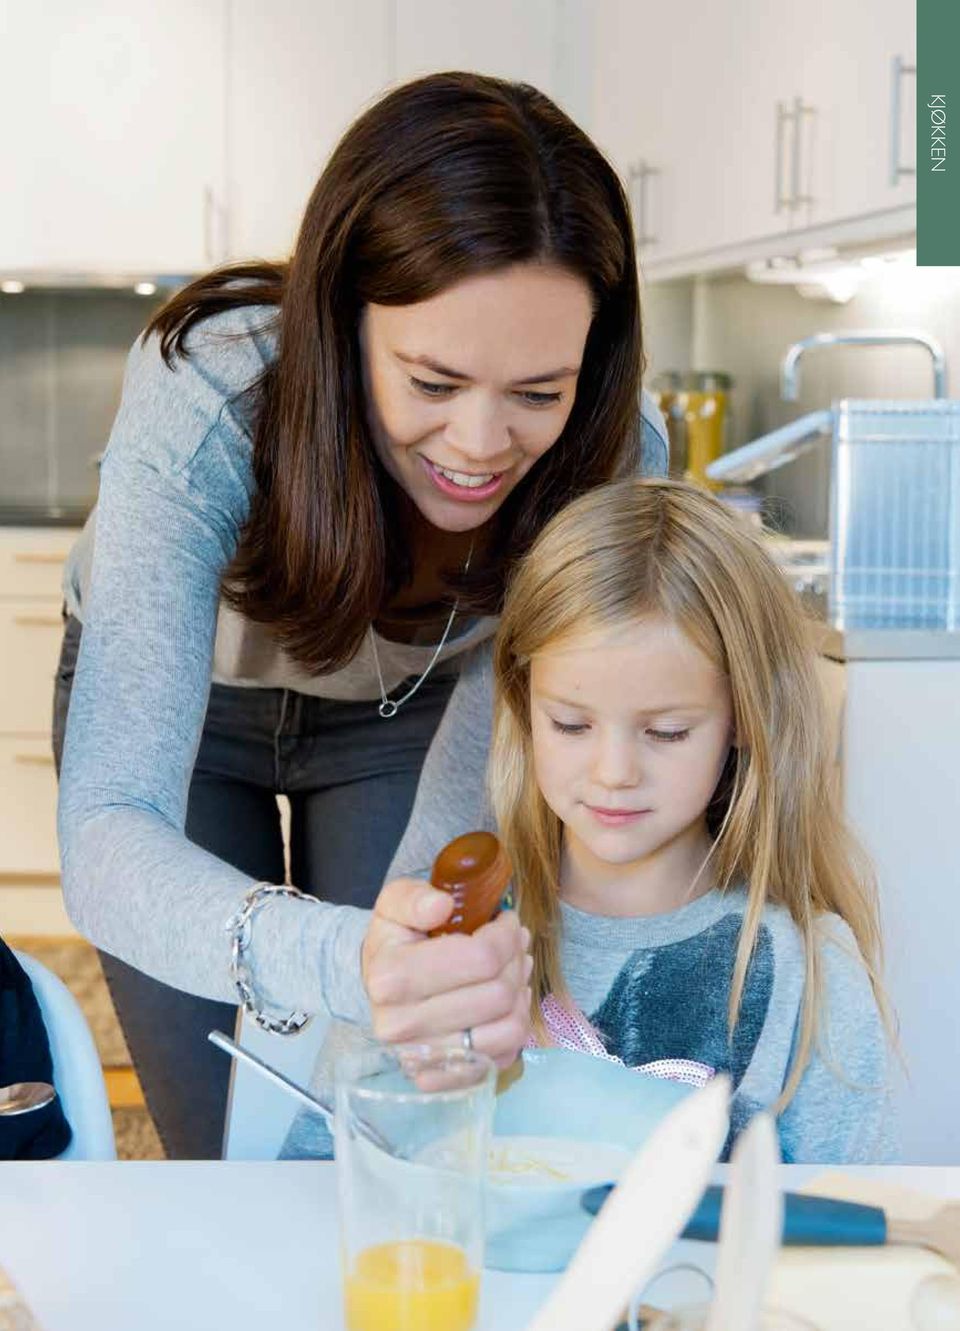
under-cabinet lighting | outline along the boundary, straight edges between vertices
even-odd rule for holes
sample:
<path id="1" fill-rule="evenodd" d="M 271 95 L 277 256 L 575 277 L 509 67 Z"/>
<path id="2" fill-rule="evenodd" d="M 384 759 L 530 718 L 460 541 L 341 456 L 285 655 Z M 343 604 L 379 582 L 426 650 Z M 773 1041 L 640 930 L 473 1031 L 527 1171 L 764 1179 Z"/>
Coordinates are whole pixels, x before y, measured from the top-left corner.
<path id="1" fill-rule="evenodd" d="M 23 293 L 25 289 L 25 285 L 22 281 L 11 279 L 0 281 L 0 290 L 5 294 L 19 294 Z"/>
<path id="2" fill-rule="evenodd" d="M 878 255 L 866 255 L 858 261 L 862 269 L 872 274 L 878 272 L 888 272 L 892 268 L 910 268 L 916 266 L 916 248 L 911 248 Z"/>
<path id="3" fill-rule="evenodd" d="M 155 294 L 157 290 L 156 282 L 142 281 L 135 284 L 134 289 L 135 293 L 142 296 L 150 296 Z"/>
<path id="4" fill-rule="evenodd" d="M 834 303 L 846 304 L 857 294 L 860 286 L 862 274 L 853 269 L 839 269 L 833 273 L 825 274 L 815 279 L 798 282 L 796 288 L 799 294 L 806 298 L 816 300 L 828 300 Z"/>
<path id="5" fill-rule="evenodd" d="M 916 266 L 916 248 L 903 248 L 891 251 L 844 255 L 832 248 L 802 251 L 794 256 L 783 255 L 749 264 L 745 271 L 749 281 L 762 284 L 792 285 L 806 298 L 846 303 L 855 295 L 864 281 L 882 275 L 905 273 Z"/>

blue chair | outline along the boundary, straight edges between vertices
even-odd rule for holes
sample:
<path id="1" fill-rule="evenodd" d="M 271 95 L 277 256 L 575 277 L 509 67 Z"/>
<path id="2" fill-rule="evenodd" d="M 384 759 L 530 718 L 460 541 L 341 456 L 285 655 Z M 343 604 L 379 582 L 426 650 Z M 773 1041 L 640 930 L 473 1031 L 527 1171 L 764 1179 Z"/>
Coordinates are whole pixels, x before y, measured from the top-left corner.
<path id="1" fill-rule="evenodd" d="M 110 1107 L 98 1052 L 82 1010 L 69 989 L 46 966 L 27 954 L 15 951 L 16 958 L 30 979 L 47 1032 L 51 1050 L 54 1082 L 73 1135 L 71 1143 L 58 1160 L 116 1160 L 116 1148 Z"/>

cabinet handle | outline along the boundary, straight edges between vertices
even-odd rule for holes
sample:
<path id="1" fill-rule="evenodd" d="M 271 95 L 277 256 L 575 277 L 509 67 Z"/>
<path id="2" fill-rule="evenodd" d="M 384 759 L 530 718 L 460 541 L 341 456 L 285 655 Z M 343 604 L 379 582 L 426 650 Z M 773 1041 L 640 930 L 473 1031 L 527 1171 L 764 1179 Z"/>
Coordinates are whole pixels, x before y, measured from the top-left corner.
<path id="1" fill-rule="evenodd" d="M 214 191 L 209 185 L 204 187 L 203 194 L 203 240 L 204 254 L 206 261 L 211 263 L 215 261 L 213 234 L 215 208 Z"/>
<path id="2" fill-rule="evenodd" d="M 906 64 L 901 56 L 897 55 L 892 58 L 891 81 L 890 173 L 890 185 L 896 186 L 902 176 L 916 176 L 916 168 L 900 164 L 900 136 L 902 77 L 908 74 L 916 75 L 916 64 Z"/>
<path id="3" fill-rule="evenodd" d="M 37 766 L 54 766 L 54 759 L 52 754 L 47 754 L 20 752 L 14 753 L 14 762 L 18 764 Z"/>
<path id="4" fill-rule="evenodd" d="M 14 615 L 13 619 L 14 625 L 25 627 L 51 627 L 62 629 L 63 621 L 61 616 L 52 614 L 47 615 L 39 614 L 22 613 Z"/>
<path id="5" fill-rule="evenodd" d="M 775 164 L 775 202 L 774 209 L 776 213 L 780 213 L 783 209 L 792 207 L 792 199 L 788 196 L 784 196 L 782 187 L 783 175 L 784 140 L 785 129 L 788 122 L 793 119 L 793 113 L 787 110 L 783 102 L 776 102 Z"/>
<path id="6" fill-rule="evenodd" d="M 792 196 L 789 205 L 792 211 L 802 205 L 812 205 L 815 197 L 811 194 L 800 193 L 803 175 L 802 132 L 803 119 L 808 116 L 812 120 L 815 114 L 815 108 L 804 104 L 801 98 L 797 97 L 794 101 L 794 110 L 792 114 L 793 124 Z"/>
<path id="7" fill-rule="evenodd" d="M 62 565 L 67 557 L 63 554 L 39 552 L 18 552 L 13 555 L 14 563 L 32 565 Z"/>
<path id="8" fill-rule="evenodd" d="M 647 180 L 660 175 L 659 169 L 643 165 L 643 178 L 641 194 L 641 232 L 639 240 L 640 247 L 657 243 L 658 237 L 654 231 L 647 229 L 647 213 L 648 195 Z"/>
<path id="9" fill-rule="evenodd" d="M 628 168 L 628 189 L 632 202 L 636 183 L 640 186 L 635 213 L 636 220 L 635 241 L 638 248 L 657 242 L 657 235 L 647 231 L 647 178 L 659 175 L 659 169 L 648 166 L 646 161 L 642 160 Z"/>
<path id="10" fill-rule="evenodd" d="M 218 222 L 218 262 L 226 262 L 230 252 L 230 214 L 226 201 L 219 203 L 217 208 Z"/>
<path id="11" fill-rule="evenodd" d="M 216 192 L 212 186 L 206 185 L 203 192 L 204 205 L 203 214 L 203 240 L 205 257 L 208 262 L 219 263 L 225 260 L 228 249 L 228 212 L 225 204 L 218 203 Z"/>
<path id="12" fill-rule="evenodd" d="M 634 232 L 635 243 L 639 249 L 642 230 L 642 206 L 643 172 L 644 162 L 631 163 L 628 168 L 628 199 L 633 208 L 635 221 Z M 640 202 L 637 201 L 635 187 L 639 181 L 641 188 Z"/>

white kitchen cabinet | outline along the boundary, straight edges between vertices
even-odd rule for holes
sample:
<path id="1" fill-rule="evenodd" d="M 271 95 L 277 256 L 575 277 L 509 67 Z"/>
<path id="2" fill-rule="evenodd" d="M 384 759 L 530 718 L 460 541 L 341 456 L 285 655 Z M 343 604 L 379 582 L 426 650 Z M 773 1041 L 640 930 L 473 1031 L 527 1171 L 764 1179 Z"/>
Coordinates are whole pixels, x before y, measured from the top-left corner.
<path id="1" fill-rule="evenodd" d="M 907 213 L 915 199 L 915 175 L 891 177 L 891 70 L 895 54 L 911 66 L 916 48 L 910 0 L 875 0 L 867 21 L 855 0 L 817 0 L 800 7 L 787 0 L 677 0 L 670 6 L 655 0 L 487 0 L 358 0 L 347 6 L 332 0 L 170 0 L 123 7 L 117 0 L 43 0 L 31 7 L 0 0 L 0 47 L 6 56 L 0 90 L 6 196 L 16 203 L 0 211 L 0 270 L 11 276 L 22 271 L 190 274 L 229 258 L 288 254 L 310 190 L 343 129 L 384 87 L 429 71 L 462 67 L 532 82 L 561 103 L 608 152 L 626 182 L 632 171 L 642 259 L 652 277 L 685 259 L 690 272 L 709 267 L 698 258 L 855 219 Z M 897 152 L 901 166 L 914 167 L 914 76 L 902 76 Z M 797 102 L 809 111 L 782 124 L 780 208 L 776 207 L 777 104 L 791 117 Z"/>
<path id="2" fill-rule="evenodd" d="M 593 0 L 488 0 L 480 6 L 475 0 L 395 0 L 396 29 L 395 79 L 400 82 L 434 71 L 466 70 L 533 85 L 559 104 L 573 119 L 585 127 L 591 114 L 595 68 L 594 43 L 597 26 Z"/>
<path id="3" fill-rule="evenodd" d="M 473 0 L 396 0 L 396 79 L 401 82 L 425 73 L 446 70 L 469 70 L 530 83 L 549 94 L 555 90 L 555 63 L 561 8 L 556 0 L 527 0 L 518 5 L 515 0 L 488 0 L 481 6 Z"/>
<path id="4" fill-rule="evenodd" d="M 283 257 L 291 250 L 306 202 L 331 152 L 346 127 L 389 82 L 392 74 L 393 45 L 391 21 L 392 0 L 353 0 L 348 6 L 335 0 L 283 0 L 269 7 L 260 0 L 230 0 L 229 74 L 227 100 L 227 146 L 228 248 L 232 258 Z"/>
<path id="5" fill-rule="evenodd" d="M 613 0 L 596 10 L 596 61 L 593 112 L 589 129 L 617 167 L 629 189 L 642 265 L 651 272 L 665 259 L 708 252 L 755 234 L 790 228 L 789 213 L 774 211 L 774 111 L 776 84 L 773 62 L 756 60 L 765 14 L 757 5 L 757 35 L 746 36 L 755 0 L 738 5 L 736 19 L 729 7 L 684 0 L 666 7 L 651 0 Z"/>
<path id="6" fill-rule="evenodd" d="M 439 70 L 466 69 L 534 83 L 577 115 L 588 107 L 592 21 L 587 0 L 493 0 L 481 7 L 472 0 L 357 0 L 349 7 L 332 0 L 284 0 L 268 9 L 256 0 L 230 0 L 227 93 L 227 152 L 228 250 L 231 258 L 280 257 L 289 253 L 312 188 L 345 128 L 388 86 Z"/>
<path id="7" fill-rule="evenodd" d="M 908 71 L 915 66 L 916 40 L 914 5 L 904 0 L 872 0 L 867 22 L 863 7 L 829 0 L 811 0 L 799 9 L 809 26 L 801 92 L 813 109 L 809 119 L 814 141 L 809 146 L 810 159 L 808 224 L 818 225 L 913 203 L 916 198 L 916 76 Z M 893 124 L 893 59 L 899 55 L 904 67 L 899 76 L 899 112 Z M 900 168 L 894 180 L 894 160 Z"/>
<path id="8" fill-rule="evenodd" d="M 908 0 L 878 0 L 867 23 L 856 0 L 819 0 L 801 7 L 788 0 L 741 0 L 728 6 L 681 0 L 667 7 L 652 0 L 609 0 L 595 9 L 595 64 L 589 128 L 630 187 L 642 264 L 649 277 L 676 276 L 717 266 L 716 257 L 782 238 L 785 250 L 803 246 L 805 234 L 836 224 L 907 212 L 915 199 L 915 176 L 902 174 L 891 184 L 891 66 L 895 54 L 911 65 L 915 45 L 913 9 Z M 913 167 L 913 76 L 903 74 L 897 140 L 900 164 Z"/>
<path id="9" fill-rule="evenodd" d="M 5 55 L 0 90 L 0 121 L 4 126 L 4 190 L 8 204 L 0 212 L 0 267 L 6 272 L 27 270 L 182 273 L 205 268 L 224 255 L 223 167 L 226 0 L 165 0 L 165 4 L 121 4 L 114 0 L 42 0 L 32 5 L 0 0 L 0 47 Z"/>
<path id="10" fill-rule="evenodd" d="M 725 194 L 720 244 L 733 245 L 769 236 L 786 235 L 808 223 L 804 205 L 797 201 L 808 193 L 810 119 L 803 96 L 810 24 L 804 6 L 791 5 L 779 0 L 741 0 L 727 40 L 734 45 L 729 57 L 736 62 L 735 96 L 736 110 L 730 130 L 731 187 Z"/>
<path id="11" fill-rule="evenodd" d="M 56 824 L 57 786 L 51 747 L 51 724 L 54 682 L 62 637 L 61 584 L 63 563 L 77 533 L 69 528 L 0 528 L 0 886 L 0 898 L 13 884 L 18 892 L 28 879 L 55 883 L 60 876 Z"/>
<path id="12" fill-rule="evenodd" d="M 492 0 L 483 8 L 468 0 L 282 0 L 270 7 L 253 0 L 176 0 L 125 7 L 113 0 L 92 0 L 80 7 L 53 0 L 30 7 L 0 0 L 0 46 L 7 58 L 0 88 L 0 115 L 5 125 L 23 127 L 5 137 L 5 187 L 17 206 L 0 211 L 0 271 L 8 276 L 58 273 L 189 275 L 228 259 L 287 255 L 310 192 L 344 128 L 388 86 L 424 73 L 449 68 L 471 69 L 533 82 L 582 119 L 589 107 L 593 21 L 589 0 Z"/>
<path id="13" fill-rule="evenodd" d="M 669 86 L 676 87 L 683 63 L 683 46 L 676 39 L 676 30 L 659 6 L 622 0 L 613 0 L 596 11 L 595 52 L 595 76 L 588 131 L 616 168 L 628 192 L 641 258 L 659 249 L 675 223 L 676 170 L 679 142 L 673 140 L 677 117 L 664 90 Z M 649 73 L 649 66 L 655 62 L 655 73 Z"/>

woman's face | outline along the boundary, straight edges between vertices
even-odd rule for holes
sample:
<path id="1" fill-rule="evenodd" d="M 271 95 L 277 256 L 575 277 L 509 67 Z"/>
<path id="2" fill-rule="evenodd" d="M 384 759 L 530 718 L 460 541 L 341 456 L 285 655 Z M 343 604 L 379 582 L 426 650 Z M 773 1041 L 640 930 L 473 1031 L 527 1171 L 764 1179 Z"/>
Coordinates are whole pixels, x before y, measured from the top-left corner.
<path id="1" fill-rule="evenodd" d="M 590 289 L 581 278 L 561 268 L 530 263 L 463 280 L 428 300 L 405 306 L 367 305 L 361 317 L 360 338 L 368 418 L 378 458 L 428 522 L 446 532 L 468 531 L 485 523 L 534 464 L 557 441 L 572 409 L 584 348 L 593 312 Z"/>

